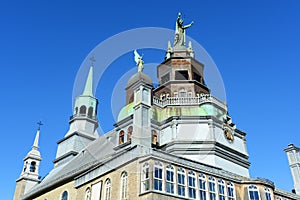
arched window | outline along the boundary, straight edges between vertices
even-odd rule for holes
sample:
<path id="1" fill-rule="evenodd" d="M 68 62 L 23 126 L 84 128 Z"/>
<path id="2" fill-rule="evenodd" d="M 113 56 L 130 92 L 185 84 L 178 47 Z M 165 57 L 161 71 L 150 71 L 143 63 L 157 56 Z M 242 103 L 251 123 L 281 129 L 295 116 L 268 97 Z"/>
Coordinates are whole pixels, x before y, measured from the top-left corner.
<path id="1" fill-rule="evenodd" d="M 163 166 L 161 162 L 156 161 L 154 165 L 154 190 L 162 191 L 163 185 L 162 187 L 163 181 Z"/>
<path id="2" fill-rule="evenodd" d="M 210 176 L 208 179 L 208 183 L 209 195 L 210 200 L 216 200 L 216 182 L 214 177 Z"/>
<path id="3" fill-rule="evenodd" d="M 206 200 L 206 194 L 207 188 L 206 183 L 206 179 L 205 175 L 201 174 L 199 174 L 199 184 L 200 200 Z"/>
<path id="4" fill-rule="evenodd" d="M 89 107 L 88 112 L 88 116 L 89 118 L 93 118 L 93 107 Z"/>
<path id="5" fill-rule="evenodd" d="M 80 109 L 80 114 L 82 115 L 86 115 L 86 106 L 81 106 Z"/>
<path id="6" fill-rule="evenodd" d="M 75 110 L 75 115 L 79 114 L 78 113 L 78 107 L 76 107 Z"/>
<path id="7" fill-rule="evenodd" d="M 193 199 L 196 199 L 196 177 L 194 172 L 193 171 L 189 171 L 188 174 L 188 187 L 189 197 Z"/>
<path id="8" fill-rule="evenodd" d="M 121 200 L 123 200 L 127 199 L 127 186 L 128 174 L 127 172 L 123 172 L 121 175 L 121 195 L 120 193 Z"/>
<path id="9" fill-rule="evenodd" d="M 174 174 L 175 176 L 174 168 L 173 166 L 169 164 L 166 168 L 166 192 L 169 193 L 174 194 L 174 189 L 175 179 Z"/>
<path id="10" fill-rule="evenodd" d="M 32 161 L 30 165 L 30 172 L 35 172 L 36 170 L 36 162 L 34 161 Z"/>
<path id="11" fill-rule="evenodd" d="M 227 190 L 228 200 L 235 200 L 235 191 L 234 186 L 232 182 L 228 182 L 227 185 Z"/>
<path id="12" fill-rule="evenodd" d="M 107 179 L 105 183 L 104 198 L 104 200 L 110 200 L 111 192 L 111 183 L 110 179 Z"/>
<path id="13" fill-rule="evenodd" d="M 145 162 L 142 168 L 142 173 L 141 182 L 142 192 L 148 191 L 150 188 L 149 189 L 150 184 L 149 169 L 149 165 L 146 161 L 146 164 Z"/>
<path id="14" fill-rule="evenodd" d="M 180 89 L 179 93 L 179 97 L 186 97 L 186 91 L 183 87 L 182 89 Z"/>
<path id="15" fill-rule="evenodd" d="M 260 200 L 259 191 L 257 187 L 258 186 L 253 185 L 249 185 L 248 188 L 249 196 L 249 200 Z"/>
<path id="16" fill-rule="evenodd" d="M 61 200 L 68 200 L 68 192 L 66 191 L 64 191 L 61 197 Z"/>
<path id="17" fill-rule="evenodd" d="M 174 97 L 177 98 L 178 96 L 178 92 L 175 91 L 174 93 Z"/>
<path id="18" fill-rule="evenodd" d="M 158 145 L 158 139 L 157 132 L 154 130 L 150 131 L 152 132 L 152 144 L 154 145 Z"/>
<path id="19" fill-rule="evenodd" d="M 91 198 L 91 191 L 89 187 L 86 189 L 85 196 L 85 200 L 90 200 Z"/>
<path id="20" fill-rule="evenodd" d="M 272 200 L 271 195 L 270 189 L 266 187 L 264 188 L 265 192 L 266 200 Z"/>
<path id="21" fill-rule="evenodd" d="M 122 131 L 124 130 L 120 131 L 119 136 L 119 144 L 123 144 L 124 142 L 124 131 Z"/>
<path id="22" fill-rule="evenodd" d="M 177 186 L 178 194 L 178 195 L 183 196 L 185 196 L 186 193 L 185 192 L 186 185 L 185 178 L 185 170 L 182 168 L 178 168 L 177 172 L 178 188 Z"/>
<path id="23" fill-rule="evenodd" d="M 225 200 L 226 199 L 226 195 L 225 190 L 226 192 L 225 187 L 225 182 L 221 179 L 219 179 L 218 182 L 218 188 L 219 196 L 219 200 Z"/>
<path id="24" fill-rule="evenodd" d="M 127 141 L 131 141 L 131 136 L 133 131 L 133 127 L 131 126 L 129 126 L 127 130 Z"/>

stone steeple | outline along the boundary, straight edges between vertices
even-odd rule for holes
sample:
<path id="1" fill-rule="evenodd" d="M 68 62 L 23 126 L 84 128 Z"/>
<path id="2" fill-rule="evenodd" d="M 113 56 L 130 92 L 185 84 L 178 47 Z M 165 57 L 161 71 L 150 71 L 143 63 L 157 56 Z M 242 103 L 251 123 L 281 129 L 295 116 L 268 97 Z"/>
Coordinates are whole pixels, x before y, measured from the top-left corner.
<path id="1" fill-rule="evenodd" d="M 98 100 L 94 97 L 93 92 L 93 64 L 89 70 L 86 81 L 83 93 L 76 98 L 74 107 L 73 114 L 70 119 L 70 127 L 68 131 L 63 139 L 57 142 L 58 146 L 56 157 L 54 161 L 55 166 L 68 162 L 71 158 L 75 156 L 83 149 L 92 141 L 99 137 L 97 131 L 98 123 L 97 116 L 97 110 Z"/>
<path id="2" fill-rule="evenodd" d="M 40 182 L 39 171 L 40 162 L 42 159 L 39 150 L 38 142 L 39 142 L 40 131 L 40 127 L 39 127 L 36 133 L 35 139 L 33 145 L 31 149 L 23 160 L 24 160 L 23 170 L 22 171 L 20 177 L 16 180 L 17 183 L 15 192 L 14 199 L 19 199 L 19 197 L 26 193 L 35 185 Z"/>

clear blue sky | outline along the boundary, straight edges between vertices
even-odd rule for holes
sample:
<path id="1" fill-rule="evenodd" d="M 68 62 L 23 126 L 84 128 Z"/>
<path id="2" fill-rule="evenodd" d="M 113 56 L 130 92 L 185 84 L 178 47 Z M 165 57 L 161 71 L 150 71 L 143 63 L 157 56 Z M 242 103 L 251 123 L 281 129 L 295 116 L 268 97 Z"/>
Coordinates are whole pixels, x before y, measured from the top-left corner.
<path id="1" fill-rule="evenodd" d="M 178 10 L 185 14 L 186 23 L 194 19 L 195 25 L 188 30 L 188 34 L 200 43 L 212 57 L 219 69 L 225 84 L 229 112 L 238 128 L 247 132 L 247 145 L 251 163 L 250 172 L 252 177 L 264 177 L 274 181 L 277 187 L 291 191 L 293 184 L 284 150 L 290 142 L 299 145 L 299 119 L 300 53 L 300 23 L 299 0 L 277 1 L 272 0 L 257 1 L 182 1 L 154 1 L 63 1 L 38 1 L 0 2 L 0 59 L 1 71 L 0 76 L 1 94 L 1 143 L 0 200 L 12 199 L 15 187 L 15 181 L 20 175 L 23 164 L 23 159 L 32 146 L 37 126 L 36 122 L 41 119 L 45 125 L 41 128 L 40 149 L 43 158 L 40 168 L 40 173 L 43 177 L 52 168 L 57 146 L 56 142 L 63 137 L 68 129 L 68 120 L 72 112 L 72 90 L 77 71 L 85 58 L 94 47 L 109 37 L 126 30 L 141 27 L 160 27 L 173 29 Z M 122 73 L 135 66 L 131 55 L 125 55 L 111 65 L 100 82 L 96 94 L 100 101 L 98 116 L 102 127 L 106 131 L 112 129 L 114 121 L 110 109 L 111 90 Z M 155 52 L 153 57 L 145 55 L 145 62 L 162 62 L 164 52 Z"/>

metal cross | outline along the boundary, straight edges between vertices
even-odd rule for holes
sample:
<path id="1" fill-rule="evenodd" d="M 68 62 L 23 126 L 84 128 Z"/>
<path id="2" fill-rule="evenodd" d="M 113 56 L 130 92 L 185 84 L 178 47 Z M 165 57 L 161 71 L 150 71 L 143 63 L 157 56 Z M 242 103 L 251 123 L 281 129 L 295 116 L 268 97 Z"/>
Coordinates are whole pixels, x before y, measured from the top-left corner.
<path id="1" fill-rule="evenodd" d="M 38 130 L 40 130 L 40 127 L 44 124 L 40 121 L 36 123 L 38 124 Z"/>

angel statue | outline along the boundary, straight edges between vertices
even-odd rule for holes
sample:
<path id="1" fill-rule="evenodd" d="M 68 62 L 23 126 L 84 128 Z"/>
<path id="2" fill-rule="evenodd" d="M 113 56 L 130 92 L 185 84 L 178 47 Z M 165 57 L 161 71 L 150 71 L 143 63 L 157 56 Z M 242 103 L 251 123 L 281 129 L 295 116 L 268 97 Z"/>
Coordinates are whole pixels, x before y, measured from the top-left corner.
<path id="1" fill-rule="evenodd" d="M 136 64 L 138 67 L 138 72 L 142 72 L 144 67 L 144 65 L 143 67 L 144 61 L 142 59 L 142 55 L 141 57 L 135 49 L 134 52 L 134 59 L 136 63 Z"/>
<path id="2" fill-rule="evenodd" d="M 176 29 L 175 33 L 174 46 L 185 46 L 185 29 L 186 29 L 192 26 L 194 22 L 193 21 L 189 24 L 187 25 L 183 25 L 184 22 L 182 18 L 181 20 L 181 14 L 179 11 L 178 16 L 176 22 Z"/>

